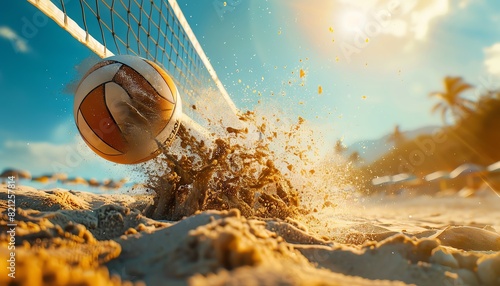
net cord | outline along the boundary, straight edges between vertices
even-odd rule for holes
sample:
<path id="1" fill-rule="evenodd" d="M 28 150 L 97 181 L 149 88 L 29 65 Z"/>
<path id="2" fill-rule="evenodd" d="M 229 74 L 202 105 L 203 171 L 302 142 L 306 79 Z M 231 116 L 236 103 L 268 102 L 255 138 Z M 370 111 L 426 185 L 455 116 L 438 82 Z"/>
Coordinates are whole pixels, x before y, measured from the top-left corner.
<path id="1" fill-rule="evenodd" d="M 80 27 L 78 24 L 69 17 L 49 0 L 26 0 L 30 3 L 36 7 L 55 22 L 69 33 L 77 40 L 89 48 L 93 52 L 102 58 L 113 56 L 114 54 L 91 35 Z"/>

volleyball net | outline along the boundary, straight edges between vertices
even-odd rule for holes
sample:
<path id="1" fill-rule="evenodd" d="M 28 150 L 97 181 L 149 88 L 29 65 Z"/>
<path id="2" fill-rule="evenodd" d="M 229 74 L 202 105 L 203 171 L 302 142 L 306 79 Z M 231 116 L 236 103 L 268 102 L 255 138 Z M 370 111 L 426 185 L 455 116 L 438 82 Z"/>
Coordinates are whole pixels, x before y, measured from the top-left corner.
<path id="1" fill-rule="evenodd" d="M 225 89 L 183 14 L 176 0 L 27 0 L 69 33 L 77 40 L 86 46 L 101 58 L 109 57 L 115 54 L 128 54 L 140 56 L 152 60 L 161 66 L 171 74 L 182 93 L 183 100 L 188 106 L 196 101 L 207 88 L 213 88 L 219 93 L 221 99 L 236 116 L 239 112 Z"/>

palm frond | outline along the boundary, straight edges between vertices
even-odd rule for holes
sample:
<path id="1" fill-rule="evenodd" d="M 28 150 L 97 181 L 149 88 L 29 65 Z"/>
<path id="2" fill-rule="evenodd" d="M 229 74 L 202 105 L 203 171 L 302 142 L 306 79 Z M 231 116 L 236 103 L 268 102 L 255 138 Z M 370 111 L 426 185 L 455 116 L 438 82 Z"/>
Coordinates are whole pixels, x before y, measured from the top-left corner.
<path id="1" fill-rule="evenodd" d="M 431 110 L 431 113 L 435 113 L 438 110 L 443 108 L 444 107 L 444 103 L 443 102 L 439 102 L 433 106 Z"/>
<path id="2" fill-rule="evenodd" d="M 469 114 L 473 112 L 473 108 L 464 104 L 462 104 L 458 106 L 458 108 L 461 112 L 463 114 Z"/>
<path id="3" fill-rule="evenodd" d="M 429 96 L 432 97 L 436 97 L 440 99 L 444 98 L 445 97 L 445 93 L 441 92 L 433 92 L 429 93 Z"/>
<path id="4" fill-rule="evenodd" d="M 464 103 L 470 104 L 474 104 L 475 102 L 472 100 L 468 98 L 461 97 L 460 100 Z"/>
<path id="5" fill-rule="evenodd" d="M 471 85 L 466 83 L 462 83 L 462 84 L 456 87 L 453 91 L 454 93 L 458 95 L 459 94 L 465 91 L 466 90 L 473 88 L 474 86 Z"/>

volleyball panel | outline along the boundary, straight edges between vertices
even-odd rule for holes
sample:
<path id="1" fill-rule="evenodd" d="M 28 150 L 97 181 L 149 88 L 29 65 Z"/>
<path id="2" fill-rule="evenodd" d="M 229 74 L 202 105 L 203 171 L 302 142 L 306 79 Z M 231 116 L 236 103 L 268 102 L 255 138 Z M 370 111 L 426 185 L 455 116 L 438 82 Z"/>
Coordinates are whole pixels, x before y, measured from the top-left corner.
<path id="1" fill-rule="evenodd" d="M 100 85 L 88 94 L 83 100 L 80 105 L 80 112 L 83 118 L 88 125 L 101 140 L 113 148 L 123 153 L 127 152 L 127 142 L 109 110 L 106 104 L 105 97 L 105 85 Z"/>
<path id="2" fill-rule="evenodd" d="M 130 119 L 129 117 L 131 112 L 130 107 L 132 104 L 131 99 L 128 94 L 126 90 L 121 86 L 113 82 L 109 82 L 105 84 L 105 102 L 108 109 L 114 120 L 120 129 L 123 134 L 126 125 L 129 124 Z"/>
<path id="3" fill-rule="evenodd" d="M 118 64 L 120 63 L 113 60 L 103 60 L 101 61 L 100 61 L 91 67 L 85 74 L 82 78 L 84 78 L 86 77 L 93 72 L 98 69 L 105 66 L 118 63 Z"/>
<path id="4" fill-rule="evenodd" d="M 127 65 L 122 65 L 113 79 L 113 81 L 122 87 L 128 94 L 130 96 L 132 105 L 130 111 L 129 120 L 145 128 L 149 128 L 152 136 L 159 133 L 168 123 L 172 114 L 175 105 L 159 95 L 157 91 L 153 87 L 142 75 Z M 152 73 L 156 73 L 154 68 Z"/>
<path id="5" fill-rule="evenodd" d="M 160 94 L 172 103 L 177 103 L 177 100 L 179 97 L 178 91 L 173 79 L 165 70 L 158 65 L 152 61 L 148 60 L 143 60 L 145 61 L 153 67 L 162 77 L 168 86 L 168 89 L 163 93 Z"/>
<path id="6" fill-rule="evenodd" d="M 98 69 L 84 77 L 80 83 L 75 94 L 74 103 L 74 115 L 76 119 L 77 113 L 84 98 L 95 88 L 106 82 L 112 81 L 113 78 L 119 69 L 123 65 L 119 63 L 109 64 Z"/>
<path id="7" fill-rule="evenodd" d="M 172 103 L 176 103 L 175 102 L 172 97 L 169 86 L 167 85 L 165 81 L 148 62 L 144 59 L 140 57 L 122 56 L 114 56 L 107 59 L 120 62 L 128 66 L 134 70 L 139 74 L 154 88 L 157 93 Z"/>
<path id="8" fill-rule="evenodd" d="M 89 147 L 91 147 L 93 150 L 95 152 L 101 156 L 105 155 L 112 156 L 122 155 L 123 153 L 113 148 L 106 143 L 100 138 L 96 134 L 90 127 L 85 120 L 80 112 L 77 113 L 76 122 L 77 126 L 82 137 Z"/>
<path id="9" fill-rule="evenodd" d="M 167 125 L 156 135 L 156 139 L 167 147 L 171 145 L 175 138 L 176 133 L 177 133 L 181 123 L 182 111 L 182 104 L 180 96 L 177 96 L 177 103 L 174 108 L 173 112 Z"/>

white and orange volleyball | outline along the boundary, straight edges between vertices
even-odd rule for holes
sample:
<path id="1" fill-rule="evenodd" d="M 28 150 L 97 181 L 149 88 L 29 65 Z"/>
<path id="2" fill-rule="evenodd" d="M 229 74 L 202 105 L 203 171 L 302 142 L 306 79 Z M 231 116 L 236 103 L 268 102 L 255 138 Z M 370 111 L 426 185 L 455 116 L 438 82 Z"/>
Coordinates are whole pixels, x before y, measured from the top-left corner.
<path id="1" fill-rule="evenodd" d="M 157 156 L 161 151 L 161 145 L 170 146 L 180 126 L 182 111 L 181 98 L 172 78 L 160 67 L 153 62 L 140 57 L 125 55 L 120 55 L 104 59 L 92 67 L 81 80 L 75 94 L 74 105 L 74 115 L 76 124 L 81 135 L 88 146 L 100 156 L 112 162 L 124 164 L 134 164 L 144 162 Z"/>

